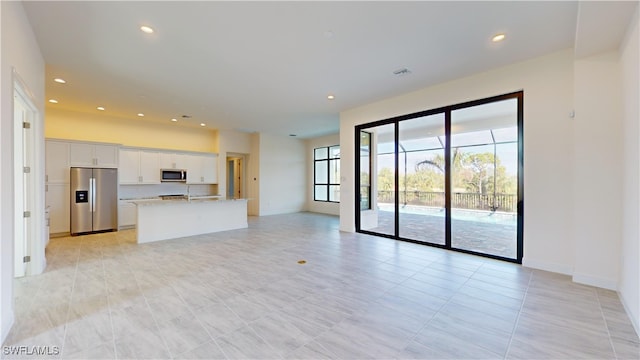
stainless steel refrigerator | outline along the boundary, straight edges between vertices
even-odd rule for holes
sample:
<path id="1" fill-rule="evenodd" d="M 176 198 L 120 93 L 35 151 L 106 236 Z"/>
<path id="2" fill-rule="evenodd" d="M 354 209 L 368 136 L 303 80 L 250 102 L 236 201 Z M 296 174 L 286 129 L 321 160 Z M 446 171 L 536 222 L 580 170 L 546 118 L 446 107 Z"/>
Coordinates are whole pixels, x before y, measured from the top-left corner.
<path id="1" fill-rule="evenodd" d="M 108 231 L 117 229 L 118 216 L 117 215 L 118 203 L 117 194 L 118 184 L 117 169 L 99 168 L 86 168 L 72 167 L 70 171 L 71 194 L 71 234 L 76 235 L 86 233 Z"/>

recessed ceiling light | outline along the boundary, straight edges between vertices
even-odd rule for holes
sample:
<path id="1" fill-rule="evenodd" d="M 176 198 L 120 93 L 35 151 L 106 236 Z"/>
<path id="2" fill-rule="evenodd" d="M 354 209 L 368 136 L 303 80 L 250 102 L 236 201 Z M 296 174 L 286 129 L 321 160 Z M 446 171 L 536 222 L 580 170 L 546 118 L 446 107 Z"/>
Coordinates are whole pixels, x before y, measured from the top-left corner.
<path id="1" fill-rule="evenodd" d="M 58 102 L 58 101 L 54 99 L 51 99 L 47 101 L 51 102 L 49 103 L 57 104 Z"/>
<path id="2" fill-rule="evenodd" d="M 177 122 L 177 119 L 176 118 L 172 118 L 171 121 L 173 122 Z"/>
<path id="3" fill-rule="evenodd" d="M 495 42 L 499 42 L 505 39 L 505 34 L 501 34 L 497 34 L 496 35 L 492 37 L 492 41 Z"/>
<path id="4" fill-rule="evenodd" d="M 140 27 L 140 30 L 144 32 L 145 33 L 150 34 L 154 32 L 154 29 L 148 26 L 144 25 Z"/>
<path id="5" fill-rule="evenodd" d="M 207 125 L 204 123 L 200 123 L 200 127 L 201 126 L 203 127 Z"/>
<path id="6" fill-rule="evenodd" d="M 137 116 L 142 117 L 146 116 L 142 113 L 138 113 Z"/>
<path id="7" fill-rule="evenodd" d="M 327 96 L 328 101 L 329 100 L 331 100 L 335 99 L 335 96 L 330 94 L 330 95 Z"/>
<path id="8" fill-rule="evenodd" d="M 54 81 L 61 84 L 65 84 L 67 82 L 64 79 L 60 78 L 55 78 Z"/>
<path id="9" fill-rule="evenodd" d="M 105 109 L 104 107 L 100 106 L 99 107 L 98 105 L 97 110 L 102 111 L 106 110 Z"/>

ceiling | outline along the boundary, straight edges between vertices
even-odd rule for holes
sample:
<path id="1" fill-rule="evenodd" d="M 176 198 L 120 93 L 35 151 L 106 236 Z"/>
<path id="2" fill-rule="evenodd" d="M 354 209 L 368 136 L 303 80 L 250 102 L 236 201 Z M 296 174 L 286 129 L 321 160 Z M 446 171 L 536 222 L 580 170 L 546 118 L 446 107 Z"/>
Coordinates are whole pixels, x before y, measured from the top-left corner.
<path id="1" fill-rule="evenodd" d="M 153 121 L 180 126 L 198 126 L 205 123 L 207 129 L 233 129 L 249 132 L 263 132 L 308 138 L 338 132 L 339 112 L 375 101 L 574 46 L 579 5 L 575 2 L 225 2 L 42 1 L 23 2 L 46 64 L 46 97 L 58 100 L 57 104 L 47 103 L 47 109 L 57 108 L 130 119 L 134 121 Z M 496 33 L 506 33 L 505 41 L 493 43 L 491 39 Z M 151 26 L 156 32 L 147 35 L 138 29 L 142 25 Z M 408 68 L 411 74 L 396 76 L 393 71 Z M 55 77 L 66 79 L 66 85 L 53 82 Z M 326 99 L 331 93 L 336 99 Z"/>

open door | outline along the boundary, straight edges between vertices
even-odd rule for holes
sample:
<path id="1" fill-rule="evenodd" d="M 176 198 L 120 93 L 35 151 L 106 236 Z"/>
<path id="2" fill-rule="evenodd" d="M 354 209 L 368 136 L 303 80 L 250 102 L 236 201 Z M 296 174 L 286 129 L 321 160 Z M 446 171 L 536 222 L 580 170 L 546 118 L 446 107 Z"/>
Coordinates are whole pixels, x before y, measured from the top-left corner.
<path id="1" fill-rule="evenodd" d="M 226 197 L 229 199 L 239 199 L 245 197 L 245 192 L 244 188 L 245 182 L 244 178 L 245 170 L 244 171 L 245 162 L 244 155 L 236 154 L 238 155 L 232 155 L 227 157 L 227 186 Z"/>
<path id="2" fill-rule="evenodd" d="M 30 259 L 29 251 L 34 232 L 33 218 L 34 204 L 34 191 L 32 171 L 33 167 L 33 132 L 31 128 L 33 114 L 26 99 L 18 91 L 14 91 L 14 209 L 15 213 L 14 242 L 14 277 L 24 277 L 28 272 L 28 263 Z"/>

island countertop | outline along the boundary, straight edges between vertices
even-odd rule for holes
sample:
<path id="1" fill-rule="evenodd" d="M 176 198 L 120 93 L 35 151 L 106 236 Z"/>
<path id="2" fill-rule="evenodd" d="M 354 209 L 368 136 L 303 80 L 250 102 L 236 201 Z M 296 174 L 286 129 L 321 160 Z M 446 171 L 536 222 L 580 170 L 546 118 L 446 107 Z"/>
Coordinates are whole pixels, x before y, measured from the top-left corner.
<path id="1" fill-rule="evenodd" d="M 247 201 L 250 199 L 226 199 L 221 196 L 195 196 L 188 199 L 177 199 L 165 200 L 151 199 L 129 200 L 130 203 L 141 206 L 162 206 L 174 204 L 179 203 L 186 203 L 209 202 L 221 202 Z"/>
<path id="2" fill-rule="evenodd" d="M 147 200 L 131 201 L 137 207 L 137 243 L 143 243 L 217 232 L 244 228 L 248 228 L 247 215 L 247 205 L 248 199 L 225 199 L 209 197 L 193 197 L 189 200 L 185 199 L 167 200 Z"/>

